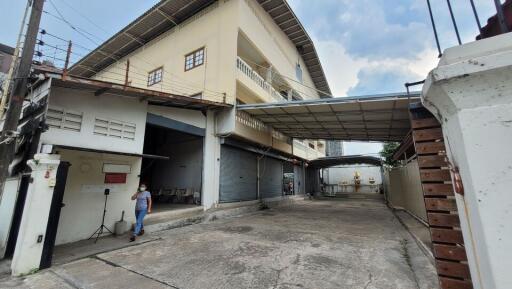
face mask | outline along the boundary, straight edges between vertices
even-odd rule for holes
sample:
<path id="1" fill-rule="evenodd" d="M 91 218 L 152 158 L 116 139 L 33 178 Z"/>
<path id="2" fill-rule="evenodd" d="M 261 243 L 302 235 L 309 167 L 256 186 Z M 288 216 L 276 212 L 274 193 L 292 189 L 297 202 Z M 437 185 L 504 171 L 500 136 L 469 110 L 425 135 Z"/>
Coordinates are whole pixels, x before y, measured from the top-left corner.
<path id="1" fill-rule="evenodd" d="M 139 189 L 141 192 L 146 190 L 146 187 L 140 187 Z"/>

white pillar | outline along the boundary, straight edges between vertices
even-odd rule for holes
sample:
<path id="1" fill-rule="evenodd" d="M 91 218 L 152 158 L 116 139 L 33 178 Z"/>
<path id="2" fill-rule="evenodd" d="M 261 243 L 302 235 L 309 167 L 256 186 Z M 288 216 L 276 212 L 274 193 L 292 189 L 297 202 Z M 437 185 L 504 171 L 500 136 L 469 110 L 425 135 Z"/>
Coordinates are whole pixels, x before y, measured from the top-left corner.
<path id="1" fill-rule="evenodd" d="M 32 181 L 29 185 L 15 250 L 11 266 L 12 274 L 16 276 L 29 273 L 39 269 L 48 220 L 50 208 L 53 196 L 53 191 L 55 186 L 57 170 L 60 162 L 58 155 L 36 154 L 33 160 L 29 160 L 28 164 L 32 170 L 31 177 Z"/>
<path id="2" fill-rule="evenodd" d="M 450 163 L 459 168 L 464 188 L 464 195 L 457 195 L 457 202 L 474 288 L 487 289 L 512 289 L 511 261 L 512 257 L 512 78 L 512 33 L 499 36 L 448 49 L 440 61 L 439 66 L 430 73 L 424 86 L 422 98 L 423 104 L 441 121 Z"/>
<path id="3" fill-rule="evenodd" d="M 206 117 L 206 126 L 204 144 L 204 151 L 202 193 L 202 203 L 205 209 L 209 209 L 216 206 L 219 202 L 220 158 L 220 139 L 216 134 L 216 125 L 215 119 L 216 115 L 214 111 L 208 110 Z"/>

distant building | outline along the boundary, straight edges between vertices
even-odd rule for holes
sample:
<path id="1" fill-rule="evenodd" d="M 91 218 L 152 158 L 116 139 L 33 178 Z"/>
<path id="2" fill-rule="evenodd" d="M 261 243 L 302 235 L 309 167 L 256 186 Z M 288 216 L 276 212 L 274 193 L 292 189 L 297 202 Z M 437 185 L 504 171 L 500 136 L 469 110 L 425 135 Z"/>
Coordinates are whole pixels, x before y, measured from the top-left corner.
<path id="1" fill-rule="evenodd" d="M 12 61 L 12 60 L 14 53 L 14 48 L 11 47 L 0 43 L 0 73 L 7 74 Z"/>
<path id="2" fill-rule="evenodd" d="M 14 52 L 14 48 L 11 47 L 0 43 L 0 93 L 2 89 L 1 86 L 8 73 L 10 66 L 12 62 Z"/>
<path id="3" fill-rule="evenodd" d="M 326 141 L 326 156 L 342 156 L 343 154 L 343 141 Z"/>

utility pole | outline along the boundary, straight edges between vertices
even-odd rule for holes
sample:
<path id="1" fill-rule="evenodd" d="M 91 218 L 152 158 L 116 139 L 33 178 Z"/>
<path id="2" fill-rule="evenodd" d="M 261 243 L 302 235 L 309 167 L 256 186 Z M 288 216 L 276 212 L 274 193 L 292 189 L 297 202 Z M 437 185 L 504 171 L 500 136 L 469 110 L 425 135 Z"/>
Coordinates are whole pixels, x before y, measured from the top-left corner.
<path id="1" fill-rule="evenodd" d="M 2 93 L 0 103 L 0 121 L 3 117 L 5 108 L 9 94 L 11 86 L 12 78 L 15 69 L 18 62 L 20 48 L 22 35 L 25 27 L 25 24 L 28 12 L 30 9 L 30 1 L 27 1 L 27 3 L 22 20 L 21 27 L 18 35 L 15 49 L 10 67 L 5 80 L 2 86 Z"/>
<path id="2" fill-rule="evenodd" d="M 28 88 L 28 80 L 30 76 L 33 58 L 44 2 L 44 0 L 32 0 L 32 7 L 29 21 L 19 66 L 15 77 L 12 92 L 11 92 L 9 104 L 0 138 L 0 200 L 1 202 L 6 178 L 8 177 L 8 170 L 14 156 L 18 124 L 24 101 Z"/>

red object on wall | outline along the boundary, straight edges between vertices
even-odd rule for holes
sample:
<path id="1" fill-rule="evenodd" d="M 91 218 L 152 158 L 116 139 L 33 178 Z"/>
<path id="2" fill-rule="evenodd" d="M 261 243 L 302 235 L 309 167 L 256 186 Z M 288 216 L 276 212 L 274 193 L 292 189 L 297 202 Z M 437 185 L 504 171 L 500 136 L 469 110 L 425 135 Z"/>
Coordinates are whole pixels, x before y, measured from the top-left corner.
<path id="1" fill-rule="evenodd" d="M 126 183 L 127 174 L 125 173 L 106 173 L 105 175 L 105 179 L 104 183 L 107 184 L 122 184 Z"/>

